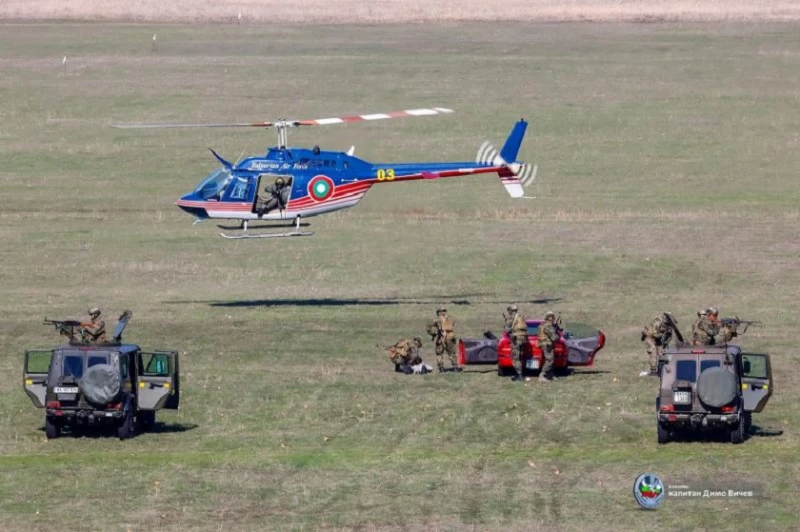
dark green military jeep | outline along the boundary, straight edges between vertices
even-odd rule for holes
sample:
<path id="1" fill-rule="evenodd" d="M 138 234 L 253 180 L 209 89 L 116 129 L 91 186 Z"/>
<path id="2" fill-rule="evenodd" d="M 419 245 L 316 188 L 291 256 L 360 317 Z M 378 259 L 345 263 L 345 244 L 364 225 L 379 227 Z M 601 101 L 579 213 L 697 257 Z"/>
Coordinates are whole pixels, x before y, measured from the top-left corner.
<path id="1" fill-rule="evenodd" d="M 106 425 L 114 426 L 120 440 L 132 437 L 137 430 L 150 430 L 155 423 L 155 412 L 163 408 L 178 409 L 180 393 L 179 360 L 177 351 L 163 351 L 145 352 L 138 345 L 121 343 L 121 334 L 127 322 L 127 318 L 120 320 L 111 342 L 98 345 L 88 345 L 75 341 L 50 349 L 32 349 L 25 352 L 23 388 L 36 407 L 45 409 L 45 431 L 48 439 L 58 438 L 65 427 L 72 430 L 83 426 Z"/>
<path id="2" fill-rule="evenodd" d="M 658 444 L 668 443 L 675 435 L 687 435 L 703 431 L 721 431 L 727 433 L 732 443 L 741 443 L 745 440 L 751 426 L 752 414 L 762 411 L 773 391 L 770 361 L 768 354 L 743 353 L 738 345 L 712 346 L 691 346 L 683 345 L 665 351 L 661 361 L 659 394 L 657 398 L 657 426 Z"/>

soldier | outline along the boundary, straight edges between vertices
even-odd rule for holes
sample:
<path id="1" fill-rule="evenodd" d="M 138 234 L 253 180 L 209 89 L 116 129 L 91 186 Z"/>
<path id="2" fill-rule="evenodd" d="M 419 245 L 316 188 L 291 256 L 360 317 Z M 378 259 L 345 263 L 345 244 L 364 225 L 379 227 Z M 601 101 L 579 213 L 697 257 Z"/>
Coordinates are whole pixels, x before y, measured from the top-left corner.
<path id="1" fill-rule="evenodd" d="M 692 328 L 692 333 L 693 339 L 698 325 L 704 316 L 706 315 L 707 309 L 702 309 L 698 311 L 697 312 L 697 320 L 693 323 Z"/>
<path id="2" fill-rule="evenodd" d="M 395 371 L 409 374 L 413 372 L 411 366 L 422 363 L 422 359 L 418 351 L 422 346 L 422 340 L 418 337 L 414 337 L 412 341 L 407 339 L 398 341 L 394 346 L 388 348 L 388 355 L 391 362 L 395 364 Z"/>
<path id="3" fill-rule="evenodd" d="M 458 365 L 458 361 L 456 353 L 456 341 L 454 333 L 454 320 L 447 314 L 447 310 L 444 306 L 440 306 L 437 310 L 437 319 L 429 323 L 426 330 L 431 335 L 434 342 L 438 368 L 440 373 L 445 371 L 444 364 L 444 352 L 446 351 L 450 360 L 452 371 L 457 372 L 463 371 Z"/>
<path id="4" fill-rule="evenodd" d="M 705 316 L 701 318 L 693 335 L 693 345 L 703 345 L 701 346 L 715 345 L 716 341 L 716 337 L 720 332 L 720 325 L 718 317 L 719 313 L 717 308 L 711 307 L 707 309 Z"/>
<path id="5" fill-rule="evenodd" d="M 284 198 L 284 194 L 287 184 L 283 177 L 278 177 L 275 181 L 274 185 L 267 186 L 264 191 L 267 195 L 258 195 L 258 205 L 256 211 L 261 216 L 278 207 L 282 210 L 286 207 Z"/>
<path id="6" fill-rule="evenodd" d="M 544 382 L 549 382 L 552 378 L 552 374 L 554 359 L 553 344 L 559 337 L 555 327 L 556 316 L 552 311 L 548 311 L 545 315 L 545 321 L 539 326 L 538 337 L 538 345 L 541 350 L 545 360 L 544 364 L 540 372 L 539 381 Z"/>
<path id="7" fill-rule="evenodd" d="M 649 373 L 643 372 L 640 376 L 649 375 L 658 375 L 659 361 L 663 353 L 663 349 L 667 346 L 672 335 L 674 326 L 678 322 L 671 313 L 664 312 L 653 319 L 649 324 L 645 325 L 642 331 L 642 340 L 646 346 L 646 351 L 648 355 L 650 369 Z"/>
<path id="8" fill-rule="evenodd" d="M 522 365 L 522 358 L 529 343 L 528 336 L 527 324 L 523 315 L 519 313 L 516 305 L 511 305 L 506 308 L 509 314 L 506 318 L 505 329 L 510 336 L 512 348 L 512 362 L 516 374 L 512 378 L 513 381 L 528 381 L 531 379 L 524 376 Z"/>
<path id="9" fill-rule="evenodd" d="M 101 317 L 101 309 L 94 307 L 88 310 L 91 320 L 91 321 L 82 328 L 82 335 L 90 344 L 101 344 L 106 342 L 106 337 L 105 324 Z"/>

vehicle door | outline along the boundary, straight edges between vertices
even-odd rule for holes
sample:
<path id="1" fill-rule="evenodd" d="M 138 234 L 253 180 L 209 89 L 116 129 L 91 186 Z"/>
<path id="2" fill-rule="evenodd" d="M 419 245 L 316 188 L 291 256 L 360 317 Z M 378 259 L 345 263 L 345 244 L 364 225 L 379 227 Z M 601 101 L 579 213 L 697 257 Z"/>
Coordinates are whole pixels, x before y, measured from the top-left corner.
<path id="1" fill-rule="evenodd" d="M 152 352 L 139 352 L 137 356 L 137 406 L 141 410 L 178 409 L 180 393 L 179 364 L 178 351 L 154 351 Z"/>
<path id="2" fill-rule="evenodd" d="M 567 362 L 569 366 L 592 366 L 597 352 L 603 348 L 605 343 L 605 336 L 603 332 L 593 327 L 582 324 L 569 324 L 563 331 L 564 342 L 567 352 Z"/>
<path id="3" fill-rule="evenodd" d="M 750 412 L 761 412 L 767 403 L 772 393 L 772 376 L 769 355 L 765 354 L 742 353 L 740 357 L 742 381 L 742 394 L 744 410 Z"/>
<path id="4" fill-rule="evenodd" d="M 53 351 L 51 350 L 34 350 L 25 350 L 24 374 L 23 377 L 23 385 L 26 393 L 36 407 L 41 408 L 45 406 L 47 387 L 47 382 Z"/>

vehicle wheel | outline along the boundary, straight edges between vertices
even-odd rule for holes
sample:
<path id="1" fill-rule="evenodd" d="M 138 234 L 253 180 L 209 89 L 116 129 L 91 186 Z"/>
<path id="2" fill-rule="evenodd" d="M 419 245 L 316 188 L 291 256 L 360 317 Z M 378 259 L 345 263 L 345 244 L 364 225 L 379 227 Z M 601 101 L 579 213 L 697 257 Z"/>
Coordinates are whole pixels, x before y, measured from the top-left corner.
<path id="1" fill-rule="evenodd" d="M 118 426 L 117 431 L 118 438 L 121 440 L 127 439 L 133 436 L 134 430 L 134 417 L 132 413 L 128 411 L 123 419 L 122 423 Z"/>
<path id="2" fill-rule="evenodd" d="M 665 444 L 669 442 L 671 438 L 669 430 L 660 423 L 657 422 L 657 438 L 659 444 Z"/>
<path id="3" fill-rule="evenodd" d="M 737 423 L 731 431 L 730 436 L 731 443 L 736 444 L 743 443 L 746 437 L 746 422 L 743 415 L 741 415 L 738 423 Z"/>
<path id="4" fill-rule="evenodd" d="M 156 411 L 143 411 L 138 414 L 140 429 L 144 432 L 151 431 L 155 425 L 156 415 Z"/>
<path id="5" fill-rule="evenodd" d="M 61 426 L 53 421 L 48 417 L 46 417 L 45 424 L 45 431 L 47 439 L 55 439 L 61 436 Z"/>
<path id="6" fill-rule="evenodd" d="M 498 365 L 497 370 L 498 376 L 500 377 L 504 377 L 508 376 L 508 373 L 506 369 L 502 366 Z"/>

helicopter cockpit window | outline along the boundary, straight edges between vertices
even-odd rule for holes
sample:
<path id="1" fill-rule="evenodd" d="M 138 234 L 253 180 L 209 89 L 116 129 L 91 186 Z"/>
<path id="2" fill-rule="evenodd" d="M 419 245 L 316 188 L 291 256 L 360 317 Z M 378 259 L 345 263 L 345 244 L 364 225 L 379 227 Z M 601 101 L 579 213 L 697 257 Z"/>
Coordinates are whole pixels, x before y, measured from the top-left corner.
<path id="1" fill-rule="evenodd" d="M 219 168 L 207 176 L 196 189 L 195 193 L 201 197 L 201 199 L 206 200 L 215 198 L 219 199 L 230 181 L 231 175 L 227 169 L 223 168 Z"/>
<path id="2" fill-rule="evenodd" d="M 235 200 L 248 200 L 249 194 L 250 180 L 245 178 L 240 177 L 236 177 L 233 183 L 233 188 L 230 195 L 230 199 Z"/>

